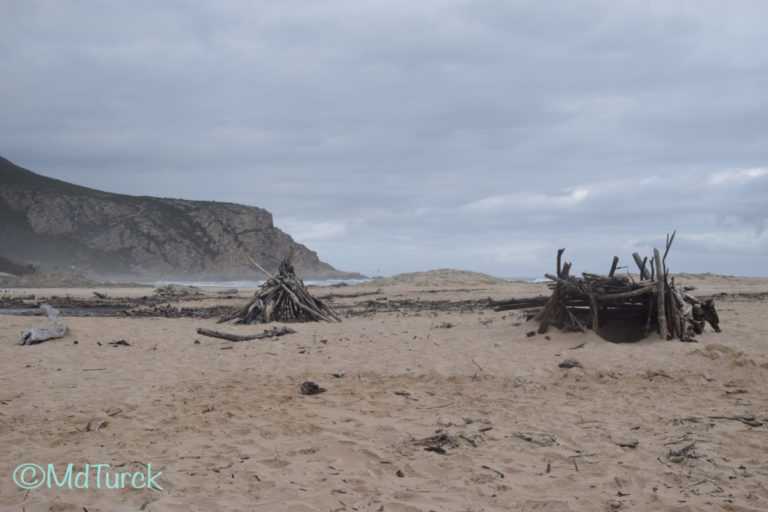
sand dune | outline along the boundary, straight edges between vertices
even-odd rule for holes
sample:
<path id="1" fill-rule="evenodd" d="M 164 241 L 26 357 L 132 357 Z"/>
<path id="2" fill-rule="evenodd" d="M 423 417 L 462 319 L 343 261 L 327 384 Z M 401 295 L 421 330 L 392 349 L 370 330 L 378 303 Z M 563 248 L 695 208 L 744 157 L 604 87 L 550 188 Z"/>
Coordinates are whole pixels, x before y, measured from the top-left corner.
<path id="1" fill-rule="evenodd" d="M 427 271 L 407 273 L 399 274 L 391 277 L 376 279 L 371 283 L 376 286 L 395 285 L 407 285 L 420 287 L 427 286 L 449 286 L 453 285 L 464 286 L 479 286 L 505 284 L 505 280 L 487 274 L 465 270 L 447 269 L 439 269 Z"/>

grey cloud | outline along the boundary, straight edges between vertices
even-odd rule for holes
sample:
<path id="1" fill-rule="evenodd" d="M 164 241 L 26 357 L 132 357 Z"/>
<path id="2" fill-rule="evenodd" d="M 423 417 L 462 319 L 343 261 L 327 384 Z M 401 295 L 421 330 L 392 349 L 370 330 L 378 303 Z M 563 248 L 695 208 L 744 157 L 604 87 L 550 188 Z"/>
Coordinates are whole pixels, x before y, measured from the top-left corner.
<path id="1" fill-rule="evenodd" d="M 0 4 L 0 55 L 4 79 L 0 85 L 0 154 L 25 167 L 76 183 L 121 192 L 242 202 L 267 208 L 333 265 L 369 273 L 402 271 L 429 266 L 462 266 L 504 275 L 539 275 L 550 268 L 550 252 L 562 244 L 584 250 L 585 265 L 634 246 L 625 240 L 663 240 L 664 231 L 678 228 L 681 265 L 699 265 L 695 250 L 683 253 L 687 243 L 709 247 L 708 270 L 733 273 L 766 273 L 757 257 L 765 253 L 766 179 L 710 183 L 709 176 L 768 167 L 768 95 L 768 37 L 763 27 L 768 10 L 763 2 L 698 2 L 695 7 L 667 2 L 622 3 L 599 1 L 546 5 L 538 3 L 448 0 L 419 2 L 188 2 L 180 3 L 22 2 Z M 743 237 L 741 253 L 715 242 L 735 235 Z M 578 202 L 559 199 L 580 189 L 589 193 Z"/>

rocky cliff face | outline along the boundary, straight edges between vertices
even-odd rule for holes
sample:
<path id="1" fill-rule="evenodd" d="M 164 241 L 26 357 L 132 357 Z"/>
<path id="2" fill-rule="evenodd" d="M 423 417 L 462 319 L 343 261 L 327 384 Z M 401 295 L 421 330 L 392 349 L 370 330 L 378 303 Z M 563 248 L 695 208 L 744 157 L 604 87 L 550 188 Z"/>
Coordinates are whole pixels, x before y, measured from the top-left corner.
<path id="1" fill-rule="evenodd" d="M 86 188 L 38 175 L 0 157 L 0 255 L 37 265 L 44 269 L 75 270 L 100 277 L 156 279 L 262 279 L 248 264 L 248 254 L 269 271 L 276 268 L 282 256 L 293 250 L 293 264 L 303 279 L 349 278 L 359 275 L 339 271 L 318 259 L 317 254 L 300 244 L 274 226 L 271 214 L 264 209 L 237 204 L 121 195 Z"/>

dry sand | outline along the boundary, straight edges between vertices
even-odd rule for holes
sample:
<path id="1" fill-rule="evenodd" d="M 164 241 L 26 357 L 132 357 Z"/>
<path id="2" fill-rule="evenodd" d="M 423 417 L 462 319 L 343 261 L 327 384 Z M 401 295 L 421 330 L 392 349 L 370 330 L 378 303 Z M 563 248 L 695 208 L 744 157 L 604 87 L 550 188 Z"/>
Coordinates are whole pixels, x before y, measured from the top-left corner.
<path id="1" fill-rule="evenodd" d="M 274 339 L 232 343 L 195 334 L 198 326 L 242 334 L 261 332 L 264 326 L 221 326 L 213 320 L 150 318 L 66 318 L 71 330 L 64 338 L 31 346 L 16 346 L 21 331 L 42 318 L 0 315 L 0 509 L 35 511 L 189 510 L 531 511 L 694 510 L 754 511 L 768 508 L 768 300 L 768 280 L 694 276 L 684 279 L 699 288 L 694 294 L 746 292 L 750 295 L 717 298 L 723 332 L 706 331 L 696 343 L 666 342 L 655 337 L 633 344 L 611 344 L 590 333 L 525 336 L 536 326 L 519 322 L 516 311 L 380 312 L 350 317 L 340 324 L 291 324 L 298 333 Z M 14 468 L 28 462 L 65 469 L 67 463 L 112 464 L 110 471 L 142 472 L 150 462 L 162 490 L 37 488 L 28 492 L 13 484 Z M 332 299 L 335 304 L 362 304 L 367 301 L 500 299 L 547 294 L 545 285 L 514 283 L 476 287 L 469 283 L 437 290 L 403 284 L 383 287 L 378 295 Z M 90 296 L 92 289 L 17 290 L 2 294 L 63 294 Z M 379 286 L 312 289 L 316 295 L 375 292 Z M 309 379 L 328 389 L 322 395 L 302 396 L 298 385 Z M 416 441 L 441 435 L 443 454 Z M 562 369 L 557 366 L 566 358 L 576 358 L 583 368 Z M 142 296 L 147 290 L 109 290 L 110 295 Z M 696 442 L 678 461 L 669 452 Z M 736 417 L 754 417 L 762 426 L 750 426 Z M 249 293 L 241 291 L 241 299 L 219 301 L 239 305 Z M 108 345 L 125 339 L 131 346 Z"/>

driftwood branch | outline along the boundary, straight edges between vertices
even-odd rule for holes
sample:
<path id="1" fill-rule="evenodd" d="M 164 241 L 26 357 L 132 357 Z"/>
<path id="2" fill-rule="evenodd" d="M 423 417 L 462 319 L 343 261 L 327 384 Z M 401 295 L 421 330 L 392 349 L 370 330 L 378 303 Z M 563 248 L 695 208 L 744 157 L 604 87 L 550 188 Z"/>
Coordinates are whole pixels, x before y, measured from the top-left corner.
<path id="1" fill-rule="evenodd" d="M 665 280 L 664 273 L 660 271 L 661 267 L 661 257 L 658 249 L 654 248 L 654 260 L 656 265 L 657 275 L 657 292 L 656 297 L 657 303 L 658 319 L 659 333 L 662 338 L 666 339 L 668 334 L 665 309 L 665 296 L 666 292 L 665 287 Z"/>
<path id="2" fill-rule="evenodd" d="M 262 333 L 253 335 L 239 335 L 227 333 L 201 328 L 197 328 L 197 333 L 202 335 L 226 340 L 236 342 L 275 337 L 297 332 L 287 327 L 280 327 L 277 328 L 266 330 Z"/>
<path id="3" fill-rule="evenodd" d="M 641 280 L 645 280 L 651 278 L 646 268 L 646 260 L 641 259 L 640 255 L 636 252 L 632 254 L 634 260 L 639 268 Z"/>
<path id="4" fill-rule="evenodd" d="M 45 312 L 49 321 L 55 326 L 52 328 L 41 328 L 30 326 L 29 330 L 22 332 L 22 336 L 18 344 L 21 345 L 28 345 L 62 337 L 66 334 L 68 327 L 66 323 L 58 319 L 59 311 L 47 304 L 41 304 L 40 309 Z"/>
<path id="5" fill-rule="evenodd" d="M 673 243 L 676 232 L 676 231 L 677 230 L 673 231 L 672 235 L 667 234 L 666 246 L 664 254 L 662 259 L 662 263 L 665 267 L 666 263 L 666 259 L 672 244 Z"/>
<path id="6" fill-rule="evenodd" d="M 615 273 L 619 260 L 619 256 L 614 256 L 613 259 L 611 267 L 608 275 L 609 277 L 613 277 Z"/>
<path id="7" fill-rule="evenodd" d="M 656 286 L 655 284 L 646 286 L 629 291 L 619 293 L 609 294 L 595 294 L 595 296 L 598 300 L 602 302 L 609 301 L 613 301 L 624 300 L 630 298 L 641 296 L 647 294 L 653 290 Z"/>

